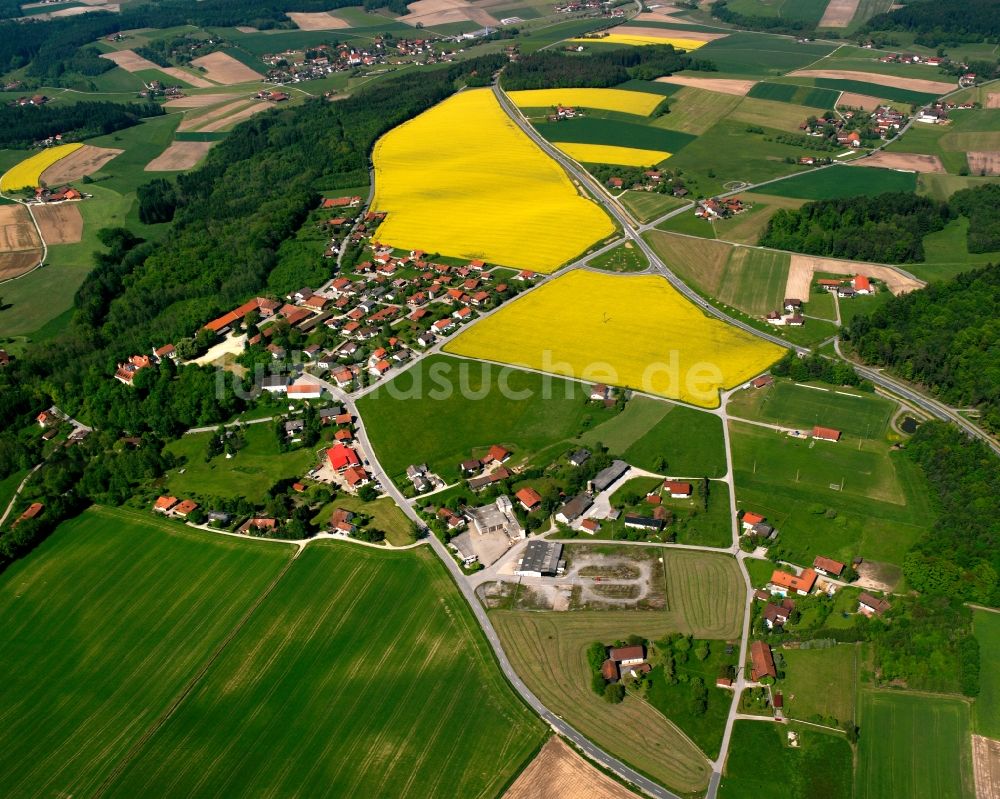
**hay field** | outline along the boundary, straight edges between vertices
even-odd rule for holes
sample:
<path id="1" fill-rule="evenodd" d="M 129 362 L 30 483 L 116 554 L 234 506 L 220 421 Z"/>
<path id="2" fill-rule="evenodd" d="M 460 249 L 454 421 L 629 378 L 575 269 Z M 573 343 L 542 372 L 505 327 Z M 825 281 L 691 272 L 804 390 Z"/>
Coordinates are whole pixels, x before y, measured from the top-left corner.
<path id="1" fill-rule="evenodd" d="M 747 79 L 715 78 L 689 75 L 671 75 L 655 79 L 659 82 L 702 89 L 732 95 L 745 96 L 758 81 Z"/>
<path id="2" fill-rule="evenodd" d="M 1000 151 L 968 151 L 967 156 L 970 172 L 975 175 L 988 176 L 995 176 L 1000 175 Z"/>
<path id="3" fill-rule="evenodd" d="M 285 12 L 287 16 L 293 21 L 300 30 L 309 31 L 318 31 L 344 29 L 351 27 L 348 22 L 328 12 Z"/>
<path id="4" fill-rule="evenodd" d="M 56 162 L 80 149 L 83 145 L 79 143 L 73 143 L 47 148 L 18 163 L 0 177 L 0 191 L 13 191 L 24 188 L 39 186 L 42 174 Z"/>
<path id="5" fill-rule="evenodd" d="M 574 271 L 528 294 L 466 330 L 446 346 L 445 351 L 473 358 L 509 363 L 577 379 L 619 385 L 708 408 L 719 406 L 718 392 L 765 370 L 784 351 L 705 315 L 659 276 L 626 276 Z"/>
<path id="6" fill-rule="evenodd" d="M 499 26 L 499 21 L 482 7 L 478 7 L 465 0 L 416 0 L 407 4 L 409 14 L 397 18 L 398 21 L 415 27 L 419 26 L 428 27 L 453 23 L 471 21 L 483 26 Z"/>
<path id="7" fill-rule="evenodd" d="M 631 166 L 653 166 L 670 157 L 671 153 L 663 151 L 612 145 L 582 143 L 572 142 L 552 142 L 556 147 L 579 162 Z"/>
<path id="8" fill-rule="evenodd" d="M 379 241 L 408 250 L 416 248 L 458 258 L 481 258 L 489 262 L 548 273 L 579 255 L 591 245 L 612 235 L 615 227 L 597 204 L 581 195 L 558 164 L 539 149 L 504 113 L 488 88 L 463 91 L 386 134 L 376 143 L 373 154 L 376 173 L 373 209 L 389 214 L 374 236 Z"/>
<path id="9" fill-rule="evenodd" d="M 789 73 L 789 77 L 803 77 L 836 79 L 858 81 L 939 95 L 947 93 L 955 89 L 955 84 L 916 78 L 909 78 L 870 72 L 839 69 L 800 69 Z"/>
<path id="10" fill-rule="evenodd" d="M 684 38 L 678 37 L 662 37 L 657 35 L 641 34 L 610 33 L 608 35 L 596 38 L 592 37 L 583 37 L 570 39 L 569 41 L 587 44 L 602 43 L 638 46 L 671 44 L 677 49 L 689 51 L 705 46 L 708 42 L 691 38 L 689 33 Z"/>
<path id="11" fill-rule="evenodd" d="M 81 241 L 84 223 L 80 210 L 80 203 L 76 202 L 44 205 L 34 208 L 34 214 L 44 240 L 48 245 L 77 243 Z"/>
<path id="12" fill-rule="evenodd" d="M 619 89 L 593 88 L 567 88 L 511 91 L 507 94 L 519 108 L 541 108 L 563 105 L 587 109 L 598 109 L 647 116 L 653 112 L 664 100 L 663 96 L 648 92 Z"/>
<path id="13" fill-rule="evenodd" d="M 204 69 L 207 78 L 219 84 L 230 85 L 253 81 L 260 81 L 263 76 L 225 52 L 217 51 L 201 57 L 193 59 L 190 64 L 194 67 Z"/>
<path id="14" fill-rule="evenodd" d="M 147 70 L 155 70 L 180 80 L 196 88 L 210 88 L 217 84 L 177 67 L 162 67 L 130 50 L 121 50 L 102 54 L 100 57 L 108 59 L 126 71 L 132 73 Z"/>
<path id="15" fill-rule="evenodd" d="M 851 166 L 881 167 L 893 169 L 906 170 L 922 173 L 932 173 L 945 174 L 946 171 L 939 157 L 935 155 L 899 152 L 890 152 L 882 151 L 853 162 Z"/>
<path id="16" fill-rule="evenodd" d="M 32 222 L 27 209 L 22 204 L 2 204 L 0 208 L 0 280 L 5 280 L 20 276 L 38 265 L 42 252 L 42 244 L 35 226 Z"/>
<path id="17" fill-rule="evenodd" d="M 208 151 L 216 142 L 174 141 L 163 152 L 148 163 L 145 167 L 144 171 L 180 171 L 192 168 L 206 155 Z"/>
<path id="18" fill-rule="evenodd" d="M 719 92 L 685 85 L 671 97 L 670 112 L 656 119 L 652 124 L 657 127 L 698 135 L 706 132 L 720 120 L 730 115 L 743 99 L 740 94 Z"/>
<path id="19" fill-rule="evenodd" d="M 52 186 L 77 180 L 98 171 L 106 164 L 122 153 L 122 149 L 103 148 L 90 145 L 84 145 L 77 150 L 60 159 L 41 174 L 40 179 L 45 185 Z"/>
<path id="20" fill-rule="evenodd" d="M 819 23 L 818 27 L 835 28 L 845 28 L 849 26 L 858 9 L 860 0 L 830 0 Z"/>
<path id="21" fill-rule="evenodd" d="M 636 795 L 623 786 L 600 771 L 579 755 L 558 736 L 553 736 L 503 795 L 503 799 L 633 799 Z"/>

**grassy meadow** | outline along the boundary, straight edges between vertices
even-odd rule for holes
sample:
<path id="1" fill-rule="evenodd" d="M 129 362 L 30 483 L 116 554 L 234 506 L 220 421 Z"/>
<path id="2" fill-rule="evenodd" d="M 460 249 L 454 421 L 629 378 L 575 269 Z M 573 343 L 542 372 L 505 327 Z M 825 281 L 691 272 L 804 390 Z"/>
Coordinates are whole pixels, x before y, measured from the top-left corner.
<path id="1" fill-rule="evenodd" d="M 974 720 L 975 730 L 978 734 L 995 739 L 1000 739 L 1000 671 L 989 665 L 980 672 L 980 682 L 981 690 L 974 707 Z M 973 627 L 975 636 L 980 646 L 981 662 L 985 664 L 997 664 L 1000 660 L 1000 613 L 975 609 L 973 613 Z"/>
<path id="2" fill-rule="evenodd" d="M 860 652 L 858 644 L 841 644 L 831 648 L 819 649 L 785 649 L 781 651 L 785 661 L 785 679 L 780 683 L 784 699 L 784 714 L 790 718 L 806 721 L 813 721 L 833 726 L 832 718 L 840 724 L 853 721 L 856 715 L 856 701 Z"/>
<path id="3" fill-rule="evenodd" d="M 888 192 L 915 192 L 917 177 L 915 173 L 871 167 L 859 168 L 833 166 L 827 168 L 811 171 L 755 189 L 756 194 L 812 200 L 837 199 L 862 195 L 873 196 Z"/>

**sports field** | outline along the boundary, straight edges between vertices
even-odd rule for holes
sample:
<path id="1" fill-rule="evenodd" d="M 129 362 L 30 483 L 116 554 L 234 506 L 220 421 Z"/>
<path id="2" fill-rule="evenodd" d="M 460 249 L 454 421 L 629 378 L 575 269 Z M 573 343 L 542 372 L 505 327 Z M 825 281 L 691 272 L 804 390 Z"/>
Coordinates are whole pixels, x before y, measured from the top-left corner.
<path id="1" fill-rule="evenodd" d="M 516 90 L 507 95 L 519 108 L 549 108 L 557 106 L 570 106 L 577 110 L 598 109 L 647 116 L 653 112 L 663 101 L 663 96 L 654 93 L 621 89 L 591 88 Z"/>
<path id="2" fill-rule="evenodd" d="M 581 196 L 556 162 L 544 154 L 505 114 L 488 89 L 473 89 L 455 95 L 383 136 L 375 145 L 376 192 L 372 207 L 389 214 L 374 236 L 380 241 L 407 250 L 417 248 L 459 258 L 479 258 L 495 263 L 547 272 L 559 267 L 614 231 L 613 224 L 597 204 Z"/>
<path id="3" fill-rule="evenodd" d="M 585 655 L 586 647 L 595 640 L 611 641 L 632 633 L 653 639 L 677 631 L 714 639 L 730 639 L 739 635 L 744 595 L 736 560 L 724 555 L 671 551 L 665 553 L 668 609 L 661 611 L 572 611 L 568 612 L 494 611 L 490 614 L 515 669 L 533 691 L 551 709 L 608 751 L 676 790 L 690 793 L 704 788 L 710 772 L 706 758 L 688 738 L 646 703 L 631 698 L 619 705 L 609 705 L 591 690 Z"/>
<path id="4" fill-rule="evenodd" d="M 27 158 L 11 168 L 0 177 L 0 191 L 13 191 L 28 187 L 34 187 L 39 185 L 39 180 L 43 172 L 61 159 L 69 155 L 82 147 L 82 143 L 73 143 L 47 148 Z"/>
<path id="5" fill-rule="evenodd" d="M 704 407 L 717 407 L 719 389 L 736 384 L 766 368 L 780 356 L 781 350 L 706 316 L 674 290 L 665 279 L 653 276 L 615 276 L 576 270 L 519 299 L 464 332 L 446 346 L 446 351 L 461 355 L 521 365 L 554 374 L 628 387 Z"/>
<path id="6" fill-rule="evenodd" d="M 0 739 L 5 755 L 0 761 L 0 781 L 7 796 L 93 795 L 143 733 L 155 724 L 291 558 L 293 547 L 213 536 L 138 512 L 92 508 L 61 527 L 28 557 L 13 564 L 0 577 L 0 627 L 4 643 L 5 689 L 0 696 Z"/>
<path id="7" fill-rule="evenodd" d="M 790 718 L 834 726 L 854 721 L 859 667 L 859 644 L 841 644 L 834 647 L 821 649 L 783 649 L 782 654 L 785 660 L 785 678 L 780 685 L 784 698 L 784 713 Z"/>
<path id="8" fill-rule="evenodd" d="M 896 799 L 904 796 L 908 799 L 971 799 L 975 794 L 972 776 L 969 705 L 966 701 L 935 696 L 885 691 L 864 691 L 861 696 L 859 725 L 861 729 L 856 780 L 856 796 L 860 799 Z"/>
<path id="9" fill-rule="evenodd" d="M 1000 670 L 988 666 L 980 671 L 980 693 L 975 703 L 974 712 L 975 731 L 981 735 L 995 739 L 1000 739 Z M 978 610 L 973 610 L 974 634 L 980 646 L 981 663 L 986 664 L 1000 664 L 1000 613 Z"/>

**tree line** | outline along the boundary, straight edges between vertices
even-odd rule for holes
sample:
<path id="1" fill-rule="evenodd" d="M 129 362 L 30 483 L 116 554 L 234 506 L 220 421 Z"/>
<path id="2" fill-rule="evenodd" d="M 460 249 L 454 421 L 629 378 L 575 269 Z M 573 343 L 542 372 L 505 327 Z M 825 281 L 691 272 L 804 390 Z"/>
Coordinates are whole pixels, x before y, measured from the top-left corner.
<path id="1" fill-rule="evenodd" d="M 914 43 L 932 48 L 941 45 L 956 45 L 962 43 L 1000 40 L 1000 17 L 995 0 L 923 0 L 919 2 L 913 2 L 889 12 L 876 15 L 869 20 L 863 31 L 902 31 L 917 34 Z"/>
<path id="2" fill-rule="evenodd" d="M 529 89 L 585 87 L 592 88 L 605 88 L 615 86 L 631 79 L 650 80 L 682 70 L 715 70 L 711 62 L 695 59 L 674 49 L 672 45 L 652 45 L 643 47 L 619 49 L 594 53 L 583 57 L 549 50 L 542 50 L 525 56 L 505 68 L 502 79 L 504 88 L 509 91 Z"/>
<path id="3" fill-rule="evenodd" d="M 86 101 L 78 103 L 36 106 L 0 105 L 0 148 L 24 148 L 60 133 L 64 143 L 107 134 L 138 124 L 141 119 L 165 114 L 161 106 L 152 102 L 124 104 L 100 101 Z"/>
<path id="4" fill-rule="evenodd" d="M 803 20 L 790 19 L 780 16 L 773 16 L 745 14 L 730 9 L 726 0 L 718 0 L 710 5 L 710 12 L 713 17 L 736 27 L 751 30 L 790 34 L 800 34 L 804 32 L 810 32 L 815 29 L 815 25 Z"/>
<path id="5" fill-rule="evenodd" d="M 862 196 L 806 203 L 799 210 L 781 209 L 769 221 L 759 243 L 764 246 L 818 255 L 886 263 L 908 263 L 924 261 L 923 236 L 942 229 L 952 214 L 948 204 L 905 192 L 893 192 L 871 197 Z"/>
<path id="6" fill-rule="evenodd" d="M 988 430 L 1000 431 L 1000 272 L 1000 265 L 989 265 L 983 268 L 964 273 L 949 281 L 933 283 L 920 290 L 894 297 L 870 314 L 856 317 L 842 332 L 842 338 L 867 363 L 883 367 L 904 379 L 921 384 L 948 403 L 961 407 L 975 407 L 980 410 L 982 423 Z"/>

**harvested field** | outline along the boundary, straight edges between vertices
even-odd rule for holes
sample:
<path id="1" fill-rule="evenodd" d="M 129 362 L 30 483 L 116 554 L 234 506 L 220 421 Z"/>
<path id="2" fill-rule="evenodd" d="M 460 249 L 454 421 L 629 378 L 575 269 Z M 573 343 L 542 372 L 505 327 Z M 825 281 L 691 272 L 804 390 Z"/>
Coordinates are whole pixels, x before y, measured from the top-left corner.
<path id="1" fill-rule="evenodd" d="M 847 28 L 857 11 L 860 0 L 830 0 L 819 23 L 819 27 L 836 28 Z"/>
<path id="2" fill-rule="evenodd" d="M 861 274 L 884 281 L 891 292 L 896 295 L 904 293 L 923 287 L 925 282 L 907 277 L 889 266 L 797 254 L 792 254 L 791 261 L 785 292 L 786 297 L 809 297 L 814 272 L 850 275 Z"/>
<path id="3" fill-rule="evenodd" d="M 215 142 L 204 142 L 182 141 L 172 143 L 166 150 L 146 165 L 145 171 L 180 171 L 192 168 L 201 160 Z"/>
<path id="4" fill-rule="evenodd" d="M 976 799 L 1000 799 L 1000 741 L 973 734 L 972 739 L 973 759 L 976 795 Z"/>
<path id="5" fill-rule="evenodd" d="M 757 82 L 753 80 L 746 80 L 698 77 L 686 75 L 673 75 L 659 78 L 656 81 L 682 86 L 688 86 L 731 95 L 745 96 Z"/>
<path id="6" fill-rule="evenodd" d="M 944 174 L 946 171 L 938 156 L 933 155 L 897 152 L 888 152 L 883 151 L 851 163 L 852 166 L 882 167 L 887 168 L 914 171 L 920 173 L 937 173 Z M 970 153 L 970 168 L 972 153 Z"/>
<path id="7" fill-rule="evenodd" d="M 177 130 L 181 131 L 198 130 L 203 125 L 227 116 L 238 109 L 242 109 L 251 102 L 248 98 L 241 98 L 234 101 L 202 113 L 185 115 L 184 119 L 180 123 Z"/>
<path id="8" fill-rule="evenodd" d="M 160 67 L 159 69 L 166 74 L 185 82 L 196 88 L 213 88 L 216 84 L 211 81 L 193 74 L 177 67 Z"/>
<path id="9" fill-rule="evenodd" d="M 101 54 L 101 57 L 109 60 L 128 72 L 132 73 L 147 69 L 158 70 L 161 68 L 156 64 L 131 50 L 121 50 L 108 53 Z"/>
<path id="10" fill-rule="evenodd" d="M 204 69 L 207 77 L 214 82 L 226 85 L 230 85 L 260 80 L 262 76 L 250 68 L 226 53 L 222 52 L 214 52 L 207 55 L 191 60 L 192 66 Z"/>
<path id="11" fill-rule="evenodd" d="M 400 22 L 414 26 L 419 23 L 426 27 L 457 22 L 471 21 L 484 26 L 499 26 L 499 21 L 482 8 L 478 8 L 465 0 L 417 0 L 408 4 L 409 13 L 396 19 Z"/>
<path id="12" fill-rule="evenodd" d="M 891 86 L 897 88 L 940 95 L 956 89 L 954 84 L 931 80 L 893 76 L 883 74 L 849 70 L 817 69 L 801 69 L 790 73 L 789 76 L 799 77 L 823 78 L 860 81 Z"/>
<path id="13" fill-rule="evenodd" d="M 709 42 L 726 37 L 728 34 L 705 33 L 686 30 L 673 30 L 663 28 L 627 25 L 615 28 L 614 33 L 619 35 L 671 39 L 685 39 L 694 41 Z"/>
<path id="14" fill-rule="evenodd" d="M 987 96 L 985 107 L 988 109 L 1000 109 L 1000 93 L 990 92 Z"/>
<path id="15" fill-rule="evenodd" d="M 202 108 L 233 100 L 236 96 L 232 94 L 199 94 L 172 99 L 165 102 L 164 106 L 168 108 Z"/>
<path id="16" fill-rule="evenodd" d="M 1000 175 L 1000 151 L 968 151 L 967 156 L 970 172 L 972 175 L 992 176 Z"/>
<path id="17" fill-rule="evenodd" d="M 64 203 L 45 205 L 34 208 L 34 214 L 44 240 L 48 245 L 77 243 L 82 240 L 83 220 L 78 202 Z"/>
<path id="18" fill-rule="evenodd" d="M 262 111 L 265 111 L 272 107 L 265 102 L 257 101 L 254 104 L 236 111 L 224 117 L 216 119 L 198 128 L 198 132 L 213 132 L 231 128 L 240 122 Z"/>
<path id="19" fill-rule="evenodd" d="M 655 22 L 682 25 L 692 25 L 696 23 L 675 15 L 686 9 L 681 9 L 675 6 L 663 6 L 658 8 L 642 12 L 633 18 L 636 22 Z"/>
<path id="20" fill-rule="evenodd" d="M 98 7 L 86 6 L 80 6 L 58 9 L 54 11 L 34 17 L 37 19 L 45 18 L 50 19 L 56 19 L 80 15 L 95 11 L 104 11 L 116 13 L 120 11 L 120 4 L 105 4 Z"/>
<path id="21" fill-rule="evenodd" d="M 124 151 L 120 149 L 102 148 L 89 145 L 85 145 L 74 152 L 58 161 L 41 173 L 40 180 L 49 186 L 74 181 L 98 171 L 106 164 Z"/>
<path id="22" fill-rule="evenodd" d="M 42 246 L 38 234 L 26 208 L 19 204 L 0 205 L 0 280 L 5 280 L 20 276 L 35 267 L 41 258 Z"/>
<path id="23" fill-rule="evenodd" d="M 317 31 L 341 29 L 350 27 L 349 23 L 326 12 L 287 12 L 287 16 L 296 24 L 299 29 L 306 31 Z"/>
<path id="24" fill-rule="evenodd" d="M 553 736 L 504 794 L 502 799 L 634 799 L 634 794 L 595 768 L 579 755 L 559 737 Z"/>
<path id="25" fill-rule="evenodd" d="M 837 103 L 839 107 L 844 107 L 861 108 L 869 111 L 873 110 L 878 106 L 887 103 L 883 99 L 863 94 L 844 92 Z"/>

